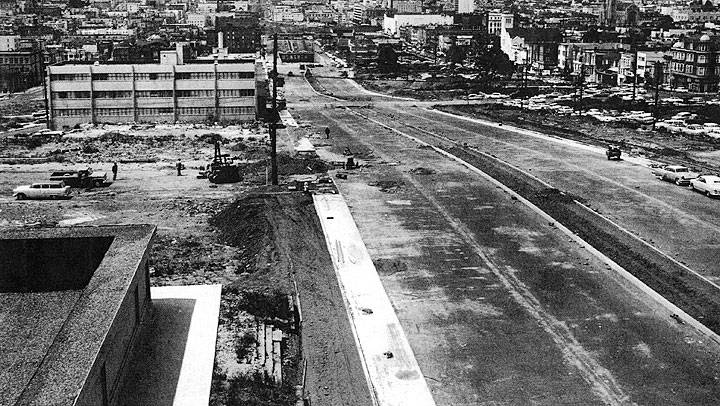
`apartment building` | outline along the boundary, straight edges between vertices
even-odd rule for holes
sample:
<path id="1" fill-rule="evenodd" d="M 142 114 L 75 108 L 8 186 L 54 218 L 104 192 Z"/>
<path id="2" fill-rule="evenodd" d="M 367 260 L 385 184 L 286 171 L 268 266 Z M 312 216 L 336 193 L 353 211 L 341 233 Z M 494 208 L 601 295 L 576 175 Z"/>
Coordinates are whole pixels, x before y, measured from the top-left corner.
<path id="1" fill-rule="evenodd" d="M 49 83 L 48 90 L 51 123 L 55 129 L 68 128 L 83 123 L 161 122 L 165 123 L 214 121 L 223 122 L 254 121 L 258 115 L 256 97 L 255 60 L 196 61 L 184 64 L 174 51 L 163 51 L 160 64 L 76 64 L 49 67 Z"/>
<path id="2" fill-rule="evenodd" d="M 720 37 L 704 34 L 700 36 L 688 37 L 674 44 L 671 51 L 672 60 L 669 65 L 671 85 L 677 87 L 684 87 L 693 92 L 717 92 L 720 75 L 720 43 Z"/>
<path id="3" fill-rule="evenodd" d="M 31 87 L 42 84 L 42 74 L 43 56 L 38 44 L 34 41 L 21 40 L 19 36 L 2 36 L 0 40 L 0 93 L 23 91 Z"/>

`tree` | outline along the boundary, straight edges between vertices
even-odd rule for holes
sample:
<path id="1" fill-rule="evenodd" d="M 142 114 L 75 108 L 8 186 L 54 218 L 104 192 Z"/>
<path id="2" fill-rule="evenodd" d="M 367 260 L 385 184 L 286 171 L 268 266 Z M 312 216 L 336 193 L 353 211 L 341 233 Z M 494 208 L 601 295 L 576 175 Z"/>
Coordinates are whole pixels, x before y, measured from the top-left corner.
<path id="1" fill-rule="evenodd" d="M 398 57 L 396 52 L 391 44 L 380 44 L 378 48 L 377 55 L 377 65 L 381 72 L 387 73 L 397 71 L 398 65 Z"/>
<path id="2" fill-rule="evenodd" d="M 663 15 L 659 17 L 657 24 L 656 23 L 657 28 L 664 30 L 668 30 L 674 28 L 674 21 L 672 17 L 668 15 Z"/>
<path id="3" fill-rule="evenodd" d="M 482 75 L 493 76 L 498 75 L 506 77 L 511 76 L 514 70 L 513 62 L 509 58 L 500 48 L 500 40 L 498 36 L 484 33 L 475 34 L 471 42 L 470 49 L 470 56 L 474 61 L 476 66 L 480 71 Z"/>
<path id="4" fill-rule="evenodd" d="M 462 66 L 464 62 L 467 57 L 467 51 L 466 47 L 460 46 L 454 43 L 447 49 L 446 55 L 446 61 L 453 65 L 458 64 Z"/>

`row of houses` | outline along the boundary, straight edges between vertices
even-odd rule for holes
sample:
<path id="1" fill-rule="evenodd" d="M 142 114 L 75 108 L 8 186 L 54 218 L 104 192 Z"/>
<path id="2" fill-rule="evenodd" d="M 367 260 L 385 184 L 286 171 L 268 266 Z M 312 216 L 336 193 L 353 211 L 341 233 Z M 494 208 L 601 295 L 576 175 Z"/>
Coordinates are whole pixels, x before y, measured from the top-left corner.
<path id="1" fill-rule="evenodd" d="M 630 44 L 615 42 L 604 43 L 562 42 L 562 33 L 556 29 L 512 29 L 501 32 L 501 47 L 514 63 L 542 74 L 561 73 L 578 76 L 583 74 L 585 82 L 615 85 L 636 81 L 642 82 L 649 77 L 654 77 L 654 68 L 658 62 L 663 66 L 662 82 L 675 87 L 683 87 L 693 92 L 717 92 L 720 79 L 720 36 L 713 36 L 706 34 L 685 36 L 675 42 L 669 50 L 657 49 L 633 49 Z"/>

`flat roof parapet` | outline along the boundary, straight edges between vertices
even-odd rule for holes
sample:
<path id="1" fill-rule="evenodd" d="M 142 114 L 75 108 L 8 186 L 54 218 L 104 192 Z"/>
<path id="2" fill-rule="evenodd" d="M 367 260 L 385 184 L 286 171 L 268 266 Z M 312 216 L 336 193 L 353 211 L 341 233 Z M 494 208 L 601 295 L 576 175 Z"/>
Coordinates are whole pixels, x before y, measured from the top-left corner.
<path id="1" fill-rule="evenodd" d="M 109 364 L 115 354 L 105 354 L 107 341 L 115 339 L 113 329 L 117 329 L 128 315 L 121 314 L 127 306 L 130 287 L 149 291 L 149 287 L 137 286 L 140 280 L 146 279 L 145 267 L 156 228 L 154 225 L 111 225 L 92 227 L 65 227 L 30 229 L 1 229 L 0 246 L 15 247 L 14 259 L 0 259 L 0 274 L 11 274 L 10 266 L 32 271 L 35 266 L 50 274 L 66 271 L 74 271 L 74 267 L 92 268 L 91 272 L 85 269 L 81 276 L 88 279 L 79 284 L 68 283 L 62 278 L 57 280 L 61 282 L 56 288 L 46 281 L 30 281 L 20 289 L 6 289 L 0 293 L 0 320 L 4 321 L 0 334 L 0 405 L 75 405 L 99 359 L 106 356 Z M 93 254 L 83 254 L 84 244 L 96 245 Z M 26 288 L 35 282 L 41 283 L 42 289 Z M 32 278 L 31 272 L 26 272 L 23 277 Z M 98 263 L 85 264 L 88 260 Z"/>

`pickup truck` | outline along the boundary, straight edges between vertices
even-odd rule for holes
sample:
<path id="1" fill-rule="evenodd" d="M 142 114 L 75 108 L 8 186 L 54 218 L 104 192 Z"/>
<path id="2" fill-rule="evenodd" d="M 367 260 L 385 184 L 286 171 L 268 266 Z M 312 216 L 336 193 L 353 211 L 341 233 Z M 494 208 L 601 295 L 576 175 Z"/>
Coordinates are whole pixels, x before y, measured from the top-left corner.
<path id="1" fill-rule="evenodd" d="M 90 168 L 80 170 L 68 170 L 51 172 L 50 181 L 63 181 L 68 186 L 78 188 L 86 188 L 106 186 L 110 184 L 107 181 L 107 173 L 98 171 L 97 173 Z"/>
<path id="2" fill-rule="evenodd" d="M 651 169 L 652 173 L 661 180 L 673 182 L 679 185 L 689 185 L 691 180 L 698 177 L 700 173 L 693 172 L 687 167 L 679 165 L 669 165 Z"/>

